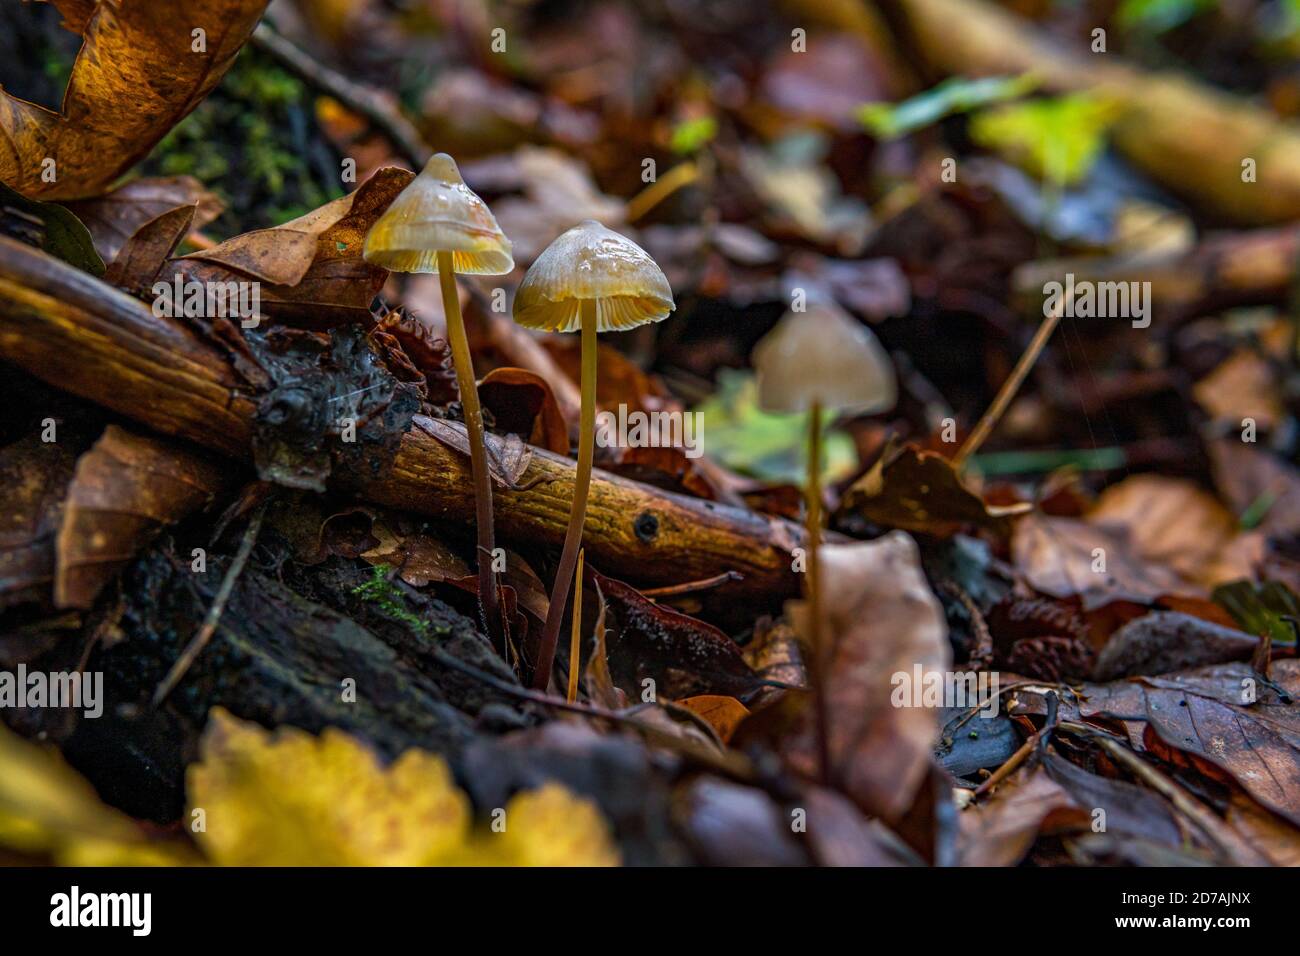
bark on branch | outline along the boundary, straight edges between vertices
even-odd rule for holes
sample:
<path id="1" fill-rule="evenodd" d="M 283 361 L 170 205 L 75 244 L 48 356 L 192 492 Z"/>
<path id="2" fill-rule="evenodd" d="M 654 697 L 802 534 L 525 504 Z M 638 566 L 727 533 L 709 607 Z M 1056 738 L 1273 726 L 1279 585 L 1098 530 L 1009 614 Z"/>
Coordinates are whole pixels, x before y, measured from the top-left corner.
<path id="1" fill-rule="evenodd" d="M 257 397 L 247 391 L 221 351 L 175 320 L 155 317 L 145 304 L 31 247 L 0 236 L 0 357 L 42 379 L 157 430 L 248 461 Z M 668 585 L 734 571 L 743 576 L 717 588 L 718 598 L 774 601 L 799 593 L 798 577 L 791 569 L 790 549 L 802 545 L 803 531 L 794 523 L 717 503 L 690 498 L 596 471 L 589 501 L 585 545 L 589 559 L 605 572 L 643 585 Z M 475 509 L 468 459 L 417 428 L 406 432 L 391 469 L 379 479 L 349 477 L 366 500 L 455 522 L 472 523 Z M 516 491 L 498 489 L 498 527 L 503 540 L 559 545 L 566 526 L 574 474 L 574 462 L 536 448 Z"/>

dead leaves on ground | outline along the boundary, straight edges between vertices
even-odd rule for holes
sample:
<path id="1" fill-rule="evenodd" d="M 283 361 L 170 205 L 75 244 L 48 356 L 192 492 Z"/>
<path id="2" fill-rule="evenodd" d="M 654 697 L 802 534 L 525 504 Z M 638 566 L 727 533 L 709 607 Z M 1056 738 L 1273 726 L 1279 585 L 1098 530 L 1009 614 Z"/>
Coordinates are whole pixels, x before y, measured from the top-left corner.
<path id="1" fill-rule="evenodd" d="M 36 434 L 0 449 L 0 472 L 7 477 L 0 489 L 0 498 L 11 525 L 0 529 L 0 605 L 50 602 L 57 608 L 88 609 L 106 584 L 151 541 L 160 530 L 211 504 L 227 486 L 227 475 L 209 457 L 176 444 L 110 425 L 93 445 L 71 428 L 63 432 L 61 441 L 42 443 Z"/>
<path id="2" fill-rule="evenodd" d="M 886 451 L 870 470 L 844 493 L 837 517 L 840 521 L 858 517 L 884 527 L 948 537 L 965 527 L 984 528 L 1000 536 L 1009 535 L 1013 517 L 1025 514 L 1031 508 L 1028 503 L 1005 505 L 990 504 L 963 480 L 949 459 L 937 453 L 923 450 L 913 445 L 902 445 Z"/>
<path id="3" fill-rule="evenodd" d="M 109 426 L 96 444 L 78 460 L 64 506 L 63 520 L 56 541 L 55 604 L 62 608 L 89 608 L 104 586 L 143 549 L 159 530 L 208 505 L 228 486 L 225 472 L 212 459 L 166 442 Z"/>
<path id="4" fill-rule="evenodd" d="M 1211 776 L 1227 775 L 1263 806 L 1300 826 L 1300 710 L 1291 704 L 1300 693 L 1300 662 L 1290 659 L 1273 664 L 1274 686 L 1269 686 L 1246 664 L 1234 663 L 1087 689 L 1080 713 L 1086 717 L 1102 717 L 1125 721 L 1142 721 L 1154 736 L 1145 740 L 1150 749 L 1191 760 Z"/>
<path id="5" fill-rule="evenodd" d="M 946 672 L 951 666 L 944 615 L 922 572 L 917 547 L 909 536 L 895 532 L 871 542 L 825 545 L 821 550 L 823 590 L 827 630 L 834 644 L 829 655 L 827 696 L 830 719 L 831 780 L 867 812 L 894 823 L 905 814 L 928 771 L 939 731 L 937 709 L 918 706 L 895 706 L 891 699 L 896 687 L 891 677 L 898 672 Z M 818 776 L 811 710 L 805 706 L 796 725 L 775 741 L 779 751 L 810 780 Z M 792 602 L 796 630 L 806 634 L 803 602 Z"/>
<path id="6" fill-rule="evenodd" d="M 1172 594 L 1203 598 L 1216 584 L 1252 576 L 1257 551 L 1250 537 L 1242 533 L 1236 520 L 1213 496 L 1187 480 L 1153 475 L 1136 475 L 1109 487 L 1081 519 L 1034 513 L 1017 521 L 1010 548 L 1017 567 L 1036 590 L 1058 597 L 1081 595 L 1089 608 L 1116 600 L 1147 602 Z"/>
<path id="7" fill-rule="evenodd" d="M 388 278 L 386 270 L 366 262 L 362 255 L 365 234 L 396 196 L 413 180 L 413 173 L 395 166 L 379 169 L 355 191 L 283 225 L 240 235 L 212 248 L 173 260 L 186 276 L 202 281 L 260 280 L 263 309 L 270 314 L 284 314 L 316 326 L 368 320 L 370 303 Z"/>
<path id="8" fill-rule="evenodd" d="M 63 99 L 61 112 L 56 113 L 0 91 L 0 179 L 25 195 L 43 199 L 72 199 L 101 194 L 152 147 L 217 85 L 261 17 L 267 0 L 178 0 L 165 4 L 130 1 L 92 5 L 78 0 L 61 0 L 57 3 L 67 26 L 85 37 Z"/>

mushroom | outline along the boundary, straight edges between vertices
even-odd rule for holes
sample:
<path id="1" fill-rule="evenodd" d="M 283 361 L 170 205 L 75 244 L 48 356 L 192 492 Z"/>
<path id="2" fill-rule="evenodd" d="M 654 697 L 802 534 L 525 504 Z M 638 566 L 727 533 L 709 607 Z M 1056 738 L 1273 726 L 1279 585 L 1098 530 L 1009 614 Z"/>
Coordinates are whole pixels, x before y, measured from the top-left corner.
<path id="1" fill-rule="evenodd" d="M 480 611 L 489 633 L 497 634 L 500 625 L 496 580 L 492 567 L 494 544 L 492 495 L 475 374 L 455 284 L 455 273 L 494 275 L 508 274 L 514 267 L 510 244 L 485 203 L 465 184 L 453 159 L 443 152 L 430 158 L 421 173 L 398 195 L 366 235 L 363 252 L 365 260 L 394 272 L 439 274 L 448 334 L 468 437 L 476 501 L 477 553 Z"/>
<path id="2" fill-rule="evenodd" d="M 559 632 L 581 542 L 594 450 L 598 332 L 627 329 L 664 319 L 674 308 L 671 289 L 663 272 L 644 250 L 627 238 L 588 219 L 557 237 L 533 263 L 517 292 L 513 311 L 515 322 L 527 328 L 559 332 L 581 330 L 581 403 L 577 471 L 570 517 L 541 638 L 533 686 L 545 691 L 550 676 Z"/>
<path id="3" fill-rule="evenodd" d="M 809 295 L 807 312 L 788 311 L 754 349 L 753 362 L 757 372 L 759 406 L 770 412 L 808 413 L 808 442 L 806 494 L 807 576 L 806 584 L 811 670 L 817 717 L 817 734 L 823 778 L 829 773 L 828 723 L 823 669 L 825 665 L 818 554 L 821 532 L 821 463 L 822 455 L 821 429 L 822 410 L 876 412 L 892 408 L 898 395 L 892 363 L 873 334 L 831 300 L 814 291 Z"/>

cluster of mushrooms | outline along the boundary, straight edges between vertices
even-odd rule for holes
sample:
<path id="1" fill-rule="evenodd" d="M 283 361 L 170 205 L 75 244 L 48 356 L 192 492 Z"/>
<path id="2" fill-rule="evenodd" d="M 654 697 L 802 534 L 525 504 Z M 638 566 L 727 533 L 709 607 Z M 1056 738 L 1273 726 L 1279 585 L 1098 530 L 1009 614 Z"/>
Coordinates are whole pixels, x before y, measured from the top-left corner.
<path id="1" fill-rule="evenodd" d="M 559 631 L 578 563 L 594 453 L 598 332 L 630 329 L 666 318 L 674 308 L 671 288 L 662 270 L 638 244 L 590 219 L 561 234 L 535 260 L 517 291 L 512 311 L 516 323 L 545 332 L 581 332 L 580 416 L 576 474 L 570 516 L 532 678 L 534 688 L 546 691 L 552 672 Z M 481 198 L 466 186 L 452 157 L 437 153 L 369 231 L 364 244 L 364 259 L 393 272 L 439 274 L 448 334 L 468 437 L 475 490 L 480 611 L 489 634 L 501 634 L 498 586 L 491 564 L 494 547 L 492 496 L 475 375 L 455 285 L 455 274 L 502 275 L 514 270 L 510 242 Z M 820 439 L 822 412 L 852 408 L 875 410 L 894 404 L 893 370 L 874 338 L 833 303 L 818 300 L 805 312 L 789 312 L 756 349 L 760 402 L 768 411 L 807 412 L 809 424 L 808 507 L 808 592 L 814 684 L 820 684 L 820 612 L 816 551 L 821 520 Z"/>

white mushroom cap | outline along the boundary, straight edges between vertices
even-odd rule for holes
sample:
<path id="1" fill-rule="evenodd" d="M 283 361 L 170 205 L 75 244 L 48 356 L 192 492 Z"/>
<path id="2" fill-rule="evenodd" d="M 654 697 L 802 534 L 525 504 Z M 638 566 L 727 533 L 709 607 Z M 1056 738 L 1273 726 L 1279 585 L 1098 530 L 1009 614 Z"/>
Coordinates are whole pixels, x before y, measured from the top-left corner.
<path id="1" fill-rule="evenodd" d="M 444 152 L 430 158 L 423 170 L 395 199 L 367 234 L 363 251 L 365 260 L 394 272 L 433 273 L 438 272 L 437 253 L 452 252 L 453 267 L 456 273 L 497 275 L 508 273 L 514 268 L 510 242 L 500 228 L 494 216 L 479 196 L 466 186 L 453 159 Z"/>
<path id="2" fill-rule="evenodd" d="M 531 266 L 517 292 L 514 303 L 514 320 L 522 326 L 550 331 L 574 331 L 580 326 L 580 303 L 584 300 L 596 300 L 597 331 L 623 330 L 664 319 L 674 308 L 671 288 L 662 270 L 638 244 L 592 220 L 586 220 L 557 237 Z"/>
<path id="3" fill-rule="evenodd" d="M 889 358 L 873 333 L 831 300 L 811 299 L 805 312 L 788 311 L 754 349 L 753 360 L 757 373 L 759 406 L 771 412 L 801 412 L 810 409 L 815 400 L 828 409 L 876 412 L 892 408 L 897 398 L 896 376 Z"/>

